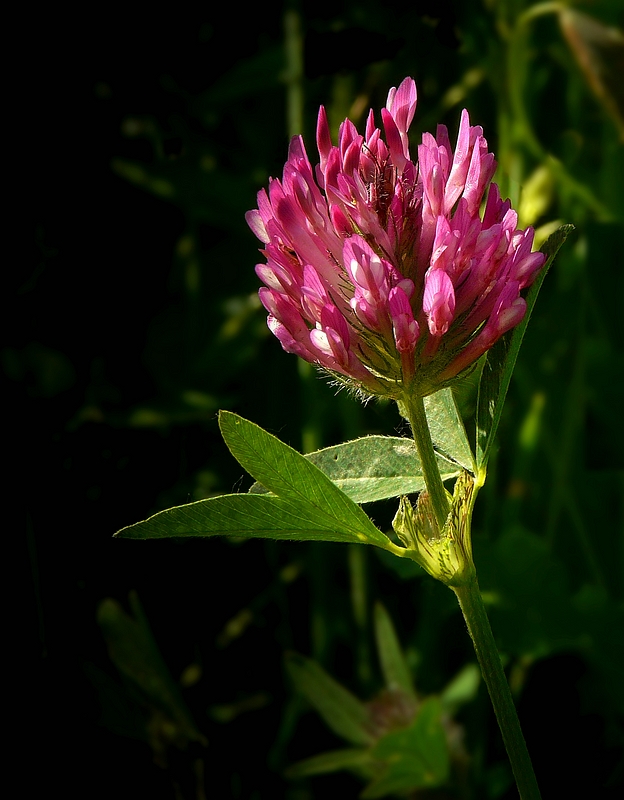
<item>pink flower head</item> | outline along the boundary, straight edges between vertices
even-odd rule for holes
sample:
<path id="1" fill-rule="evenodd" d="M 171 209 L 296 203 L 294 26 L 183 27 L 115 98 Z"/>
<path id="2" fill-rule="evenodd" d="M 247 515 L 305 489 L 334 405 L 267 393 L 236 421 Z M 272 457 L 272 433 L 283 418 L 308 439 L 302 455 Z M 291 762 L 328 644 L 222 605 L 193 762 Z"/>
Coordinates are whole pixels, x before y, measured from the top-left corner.
<path id="1" fill-rule="evenodd" d="M 320 108 L 317 126 L 318 166 L 312 168 L 301 137 L 293 137 L 281 180 L 273 179 L 258 195 L 258 208 L 247 213 L 248 224 L 263 244 L 266 261 L 255 269 L 264 286 L 259 295 L 269 314 L 268 325 L 286 349 L 371 393 L 399 397 L 406 390 L 426 395 L 445 385 L 475 361 L 524 316 L 526 305 L 520 293 L 532 283 L 546 256 L 532 251 L 534 229 L 517 230 L 517 215 L 491 180 L 497 165 L 479 126 L 471 126 L 467 111 L 463 110 L 456 145 L 452 148 L 446 126 L 439 125 L 435 135 L 424 133 L 415 161 L 411 161 L 408 134 L 418 100 L 415 82 L 407 77 L 398 88 L 391 88 L 378 129 L 371 109 L 362 135 L 348 119 L 340 127 L 337 146 L 333 144 L 325 109 Z"/>

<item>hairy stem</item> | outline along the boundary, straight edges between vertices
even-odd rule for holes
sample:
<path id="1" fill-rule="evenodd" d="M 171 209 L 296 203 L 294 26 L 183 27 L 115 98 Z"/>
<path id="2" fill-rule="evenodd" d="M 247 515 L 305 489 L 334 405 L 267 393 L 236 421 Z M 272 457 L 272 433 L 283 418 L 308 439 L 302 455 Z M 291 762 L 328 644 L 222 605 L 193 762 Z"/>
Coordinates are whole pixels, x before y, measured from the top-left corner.
<path id="1" fill-rule="evenodd" d="M 446 491 L 443 485 L 434 450 L 424 405 L 423 398 L 419 396 L 407 396 L 403 402 L 411 426 L 414 439 L 420 460 L 424 478 L 439 529 L 443 529 L 450 509 Z"/>
<path id="2" fill-rule="evenodd" d="M 540 800 L 540 793 L 510 690 L 499 656 L 476 578 L 462 585 L 451 587 L 456 594 L 469 631 L 502 735 L 519 792 L 521 800 Z"/>

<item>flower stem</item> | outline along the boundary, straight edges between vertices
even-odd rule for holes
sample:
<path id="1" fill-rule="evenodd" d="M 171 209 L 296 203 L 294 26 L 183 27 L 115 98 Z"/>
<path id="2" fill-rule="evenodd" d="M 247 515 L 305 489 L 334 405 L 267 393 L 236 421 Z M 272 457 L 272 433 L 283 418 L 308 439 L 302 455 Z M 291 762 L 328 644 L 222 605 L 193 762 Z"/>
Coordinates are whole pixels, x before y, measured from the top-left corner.
<path id="1" fill-rule="evenodd" d="M 456 594 L 470 634 L 503 738 L 521 800 L 540 800 L 540 793 L 507 680 L 500 659 L 476 578 L 462 585 L 451 587 Z"/>
<path id="2" fill-rule="evenodd" d="M 469 631 L 502 735 L 519 792 L 521 800 L 540 800 L 540 794 L 511 693 L 501 662 L 478 585 L 470 554 L 469 561 L 472 568 L 464 571 L 460 581 L 446 581 L 438 575 L 433 575 L 444 581 L 456 594 Z M 449 503 L 437 463 L 422 397 L 407 395 L 402 402 L 402 409 L 409 420 L 420 460 L 424 478 L 438 526 L 441 532 L 450 511 Z M 465 511 L 467 528 L 464 535 L 468 537 L 468 553 L 470 553 L 469 544 L 470 506 Z"/>
<path id="3" fill-rule="evenodd" d="M 450 509 L 449 504 L 436 459 L 425 410 L 423 398 L 419 396 L 406 395 L 402 404 L 407 414 L 420 460 L 425 482 L 432 504 L 433 509 L 440 532 L 443 528 Z"/>

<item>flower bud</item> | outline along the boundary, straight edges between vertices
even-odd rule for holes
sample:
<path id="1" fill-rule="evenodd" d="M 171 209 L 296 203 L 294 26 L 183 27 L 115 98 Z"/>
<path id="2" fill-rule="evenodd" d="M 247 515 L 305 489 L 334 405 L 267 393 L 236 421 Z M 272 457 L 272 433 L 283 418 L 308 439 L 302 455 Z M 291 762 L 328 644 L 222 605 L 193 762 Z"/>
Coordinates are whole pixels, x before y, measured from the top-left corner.
<path id="1" fill-rule="evenodd" d="M 436 521 L 429 495 L 426 491 L 421 492 L 415 510 L 407 496 L 400 497 L 399 507 L 392 524 L 395 532 L 408 551 L 408 555 L 433 577 L 449 586 L 456 586 L 466 583 L 473 577 L 475 569 L 473 564 L 470 535 L 470 524 L 473 500 L 474 478 L 465 470 L 459 474 L 456 482 L 449 515 L 441 532 Z"/>

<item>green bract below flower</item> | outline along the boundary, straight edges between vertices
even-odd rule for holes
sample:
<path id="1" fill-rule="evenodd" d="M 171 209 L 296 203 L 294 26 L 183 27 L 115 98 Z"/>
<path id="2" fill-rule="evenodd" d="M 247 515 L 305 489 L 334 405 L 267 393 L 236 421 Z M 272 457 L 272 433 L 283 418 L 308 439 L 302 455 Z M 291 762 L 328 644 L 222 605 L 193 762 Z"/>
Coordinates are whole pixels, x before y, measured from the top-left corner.
<path id="1" fill-rule="evenodd" d="M 446 126 L 439 125 L 435 135 L 423 134 L 416 161 L 411 160 L 407 134 L 416 109 L 416 84 L 407 77 L 398 88 L 392 88 L 381 116 L 385 138 L 370 111 L 363 136 L 348 119 L 340 127 L 338 147 L 332 144 L 325 109 L 318 111 L 317 140 L 320 162 L 313 171 L 300 135 L 292 139 L 281 182 L 275 178 L 258 196 L 258 208 L 247 213 L 247 222 L 264 245 L 265 262 L 255 268 L 265 286 L 258 293 L 269 314 L 267 323 L 286 351 L 293 352 L 368 393 L 399 398 L 407 393 L 425 396 L 449 384 L 525 316 L 526 304 L 520 292 L 530 285 L 545 262 L 545 255 L 532 251 L 534 229 L 517 230 L 517 216 L 491 179 L 497 165 L 479 126 L 470 126 L 467 110 L 463 110 L 456 146 L 453 151 Z"/>
<path id="2" fill-rule="evenodd" d="M 475 570 L 472 558 L 472 549 L 470 535 L 470 525 L 474 488 L 474 481 L 467 471 L 462 471 L 455 484 L 454 495 L 450 504 L 450 511 L 445 524 L 440 531 L 428 492 L 424 491 L 420 493 L 415 510 L 407 497 L 401 497 L 399 507 L 392 524 L 395 532 L 410 553 L 413 560 L 420 564 L 430 575 L 448 586 L 460 586 L 474 580 Z"/>

